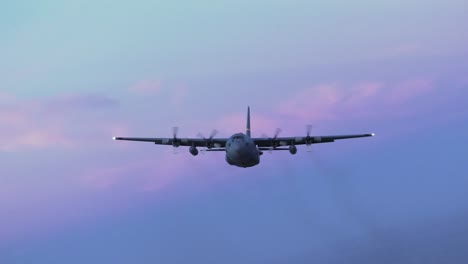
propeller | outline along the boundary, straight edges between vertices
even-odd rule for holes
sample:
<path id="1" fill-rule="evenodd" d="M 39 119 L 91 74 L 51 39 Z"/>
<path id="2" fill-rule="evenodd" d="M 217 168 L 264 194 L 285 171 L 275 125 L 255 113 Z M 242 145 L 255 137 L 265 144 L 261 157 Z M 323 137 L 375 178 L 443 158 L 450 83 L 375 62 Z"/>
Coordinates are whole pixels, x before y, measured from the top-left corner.
<path id="1" fill-rule="evenodd" d="M 306 125 L 306 133 L 307 137 L 306 135 L 305 141 L 307 148 L 307 152 L 311 152 L 310 147 L 311 145 L 313 140 L 312 139 L 310 135 L 312 129 L 312 125 L 308 124 L 310 125 Z"/>
<path id="2" fill-rule="evenodd" d="M 209 138 L 206 138 L 202 133 L 198 133 L 197 135 L 198 137 L 203 139 L 206 140 L 207 144 L 207 146 L 206 147 L 210 149 L 215 145 L 213 141 L 214 136 L 219 132 L 215 129 L 213 129 L 209 136 Z"/>
<path id="3" fill-rule="evenodd" d="M 173 137 L 174 140 L 175 138 L 176 140 L 177 136 L 179 130 L 179 127 L 172 127 Z"/>
<path id="4" fill-rule="evenodd" d="M 177 147 L 179 147 L 180 141 L 177 137 L 177 136 L 179 129 L 178 127 L 172 127 L 172 131 L 173 137 L 172 141 L 173 149 L 173 154 L 178 154 Z"/>
<path id="5" fill-rule="evenodd" d="M 273 140 L 274 139 L 275 141 L 276 139 L 281 132 L 282 131 L 281 128 L 276 128 L 274 136 Z"/>
<path id="6" fill-rule="evenodd" d="M 274 136 L 272 140 L 273 149 L 274 148 L 275 148 L 280 144 L 277 142 L 277 138 L 278 136 L 281 132 L 282 131 L 281 128 L 276 128 Z"/>
<path id="7" fill-rule="evenodd" d="M 277 138 L 278 136 L 281 132 L 282 131 L 281 128 L 276 128 L 273 138 L 271 138 L 271 144 L 272 146 L 270 147 L 268 151 L 270 155 L 272 152 L 272 150 L 279 146 L 279 142 L 277 142 Z M 263 137 L 268 138 L 270 138 L 267 135 L 263 134 Z"/>
<path id="8" fill-rule="evenodd" d="M 208 139 L 211 140 L 218 132 L 216 129 L 213 129 Z M 203 134 L 199 132 L 197 135 L 199 137 L 203 139 L 207 139 Z"/>

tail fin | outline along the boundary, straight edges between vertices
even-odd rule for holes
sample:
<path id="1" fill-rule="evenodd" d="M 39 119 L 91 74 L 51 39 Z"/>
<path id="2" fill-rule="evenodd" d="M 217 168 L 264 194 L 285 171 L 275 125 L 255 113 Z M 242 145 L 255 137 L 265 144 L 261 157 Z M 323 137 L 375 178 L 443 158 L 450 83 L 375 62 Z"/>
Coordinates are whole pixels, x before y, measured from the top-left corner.
<path id="1" fill-rule="evenodd" d="M 246 134 L 249 137 L 251 137 L 251 133 L 250 118 L 250 107 L 248 107 L 247 116 Z"/>

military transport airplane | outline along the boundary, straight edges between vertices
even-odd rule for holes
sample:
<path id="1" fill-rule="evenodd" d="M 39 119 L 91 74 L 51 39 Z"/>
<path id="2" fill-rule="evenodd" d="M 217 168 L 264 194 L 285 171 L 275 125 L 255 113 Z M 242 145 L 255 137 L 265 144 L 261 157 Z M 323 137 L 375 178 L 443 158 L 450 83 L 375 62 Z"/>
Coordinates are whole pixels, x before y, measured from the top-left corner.
<path id="1" fill-rule="evenodd" d="M 260 164 L 260 156 L 264 151 L 287 150 L 292 154 L 297 154 L 297 149 L 296 145 L 305 145 L 310 146 L 310 144 L 335 142 L 335 140 L 355 138 L 368 137 L 374 136 L 374 134 L 359 134 L 345 135 L 323 136 L 310 136 L 310 125 L 307 129 L 307 135 L 304 137 L 278 137 L 280 130 L 277 129 L 274 137 L 251 138 L 250 126 L 250 108 L 247 109 L 247 122 L 246 133 L 237 133 L 228 138 L 214 138 L 217 131 L 213 131 L 209 138 L 177 138 L 177 134 L 178 128 L 174 128 L 172 138 L 147 138 L 125 137 L 114 137 L 113 140 L 124 140 L 131 141 L 150 142 L 160 145 L 171 145 L 174 147 L 185 146 L 189 146 L 189 152 L 195 157 L 199 152 L 197 147 L 207 148 L 201 151 L 219 151 L 226 152 L 225 160 L 228 164 L 244 168 L 254 166 Z"/>

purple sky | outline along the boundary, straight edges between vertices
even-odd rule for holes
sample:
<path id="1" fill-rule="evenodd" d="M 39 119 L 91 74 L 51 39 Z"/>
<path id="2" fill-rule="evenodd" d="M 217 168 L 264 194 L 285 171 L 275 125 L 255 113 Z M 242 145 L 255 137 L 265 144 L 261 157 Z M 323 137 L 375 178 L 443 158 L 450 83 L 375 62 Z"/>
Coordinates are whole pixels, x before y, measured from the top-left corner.
<path id="1" fill-rule="evenodd" d="M 144 1 L 137 5 L 87 1 L 71 4 L 50 0 L 41 4 L 12 2 L 0 10 L 0 75 L 0 263 L 312 263 L 464 263 L 468 258 L 468 208 L 466 187 L 468 183 L 468 99 L 468 56 L 467 5 L 463 1 L 429 2 L 414 1 L 355 2 L 351 3 L 298 1 L 291 5 L 272 1 L 201 3 L 167 3 Z M 217 129 L 221 138 L 244 130 L 247 105 L 252 109 L 252 136 L 272 135 L 277 127 L 282 127 L 282 136 L 303 136 L 308 123 L 316 135 L 376 132 L 376 137 L 312 146 L 310 154 L 302 147 L 294 157 L 288 153 L 265 154 L 260 165 L 247 170 L 225 164 L 223 153 L 208 153 L 193 158 L 184 147 L 174 154 L 172 148 L 141 143 L 113 142 L 112 136 L 171 136 L 171 127 L 180 126 L 180 136 L 191 137 Z"/>

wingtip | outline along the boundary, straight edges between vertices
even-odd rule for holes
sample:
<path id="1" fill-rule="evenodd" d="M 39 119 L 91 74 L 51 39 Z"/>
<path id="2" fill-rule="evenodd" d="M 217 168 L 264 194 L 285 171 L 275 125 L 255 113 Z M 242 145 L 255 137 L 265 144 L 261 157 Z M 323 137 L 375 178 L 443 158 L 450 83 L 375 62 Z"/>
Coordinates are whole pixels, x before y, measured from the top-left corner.
<path id="1" fill-rule="evenodd" d="M 375 136 L 375 133 L 373 133 L 369 134 L 373 137 Z"/>
<path id="2" fill-rule="evenodd" d="M 111 139 L 116 140 L 117 140 L 117 137 L 114 137 Z"/>

